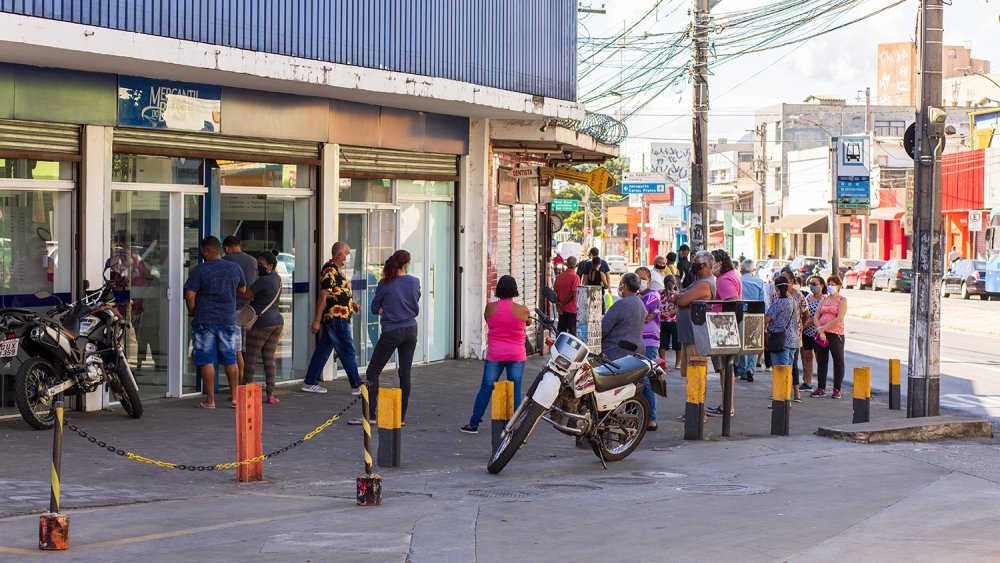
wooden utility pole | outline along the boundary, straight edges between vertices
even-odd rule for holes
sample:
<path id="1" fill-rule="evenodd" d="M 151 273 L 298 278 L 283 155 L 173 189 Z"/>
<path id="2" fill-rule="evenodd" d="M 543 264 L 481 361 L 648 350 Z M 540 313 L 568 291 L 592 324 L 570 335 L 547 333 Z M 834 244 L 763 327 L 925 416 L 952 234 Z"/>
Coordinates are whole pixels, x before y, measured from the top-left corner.
<path id="1" fill-rule="evenodd" d="M 938 160 L 944 144 L 946 114 L 940 107 L 942 100 L 942 55 L 943 15 L 942 0 L 921 0 L 919 9 L 920 27 L 918 49 L 920 57 L 920 87 L 914 151 L 915 172 L 914 231 L 912 239 L 914 263 L 911 300 L 907 411 L 908 418 L 939 415 L 940 369 L 940 287 L 942 271 L 941 174 Z"/>
<path id="2" fill-rule="evenodd" d="M 690 199 L 691 211 L 689 229 L 690 245 L 692 252 L 707 249 L 709 222 L 707 199 L 707 168 L 708 146 L 707 140 L 709 97 L 707 77 L 708 73 L 708 61 L 707 52 L 708 44 L 710 0 L 694 0 L 693 23 L 693 64 L 692 73 L 693 95 L 693 114 L 691 188 Z"/>
<path id="3" fill-rule="evenodd" d="M 767 255 L 767 246 L 765 230 L 767 219 L 767 203 L 766 199 L 767 171 L 767 122 L 762 122 L 758 131 L 761 142 L 761 156 L 760 165 L 758 171 L 758 183 L 760 187 L 760 223 L 759 260 L 765 260 Z"/>

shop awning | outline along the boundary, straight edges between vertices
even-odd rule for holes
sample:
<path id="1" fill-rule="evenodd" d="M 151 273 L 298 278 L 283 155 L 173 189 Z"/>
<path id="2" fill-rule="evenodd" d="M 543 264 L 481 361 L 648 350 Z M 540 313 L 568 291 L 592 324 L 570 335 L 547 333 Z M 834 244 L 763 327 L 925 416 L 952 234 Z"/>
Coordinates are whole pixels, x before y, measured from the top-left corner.
<path id="1" fill-rule="evenodd" d="M 828 215 L 823 215 L 804 214 L 802 215 L 786 215 L 769 224 L 767 230 L 773 233 L 800 234 L 824 234 L 828 232 Z"/>
<path id="2" fill-rule="evenodd" d="M 890 207 L 886 208 L 880 208 L 872 209 L 871 212 L 870 218 L 877 220 L 898 221 L 905 215 L 905 209 L 898 207 Z"/>

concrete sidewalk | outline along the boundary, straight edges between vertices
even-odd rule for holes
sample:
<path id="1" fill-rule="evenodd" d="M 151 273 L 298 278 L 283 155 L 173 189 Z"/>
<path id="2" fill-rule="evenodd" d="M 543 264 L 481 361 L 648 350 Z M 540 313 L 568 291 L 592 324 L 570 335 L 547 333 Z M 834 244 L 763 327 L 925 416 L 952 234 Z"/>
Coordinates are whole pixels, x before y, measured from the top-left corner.
<path id="1" fill-rule="evenodd" d="M 573 440 L 542 424 L 500 476 L 485 473 L 491 436 L 461 434 L 481 378 L 482 362 L 454 361 L 414 369 L 414 388 L 403 438 L 403 468 L 378 470 L 384 476 L 385 505 L 373 509 L 354 506 L 354 477 L 361 472 L 361 429 L 338 422 L 312 440 L 265 463 L 265 483 L 236 486 L 233 471 L 192 472 L 162 469 L 124 459 L 71 434 L 65 437 L 63 510 L 72 516 L 72 550 L 49 557 L 73 561 L 170 560 L 230 561 L 239 558 L 280 561 L 509 561 L 512 554 L 528 561 L 608 558 L 674 561 L 735 560 L 942 560 L 989 560 L 999 545 L 992 530 L 1000 509 L 1000 467 L 994 439 L 956 443 L 857 445 L 812 436 L 819 426 L 851 421 L 851 400 L 807 399 L 792 407 L 792 437 L 770 437 L 769 373 L 759 372 L 756 383 L 738 383 L 733 438 L 720 438 L 721 418 L 709 418 L 706 442 L 682 441 L 683 379 L 670 373 L 670 398 L 659 402 L 660 431 L 648 433 L 636 454 L 603 470 L 591 450 L 575 449 Z M 145 456 L 189 464 L 213 464 L 234 459 L 233 410 L 198 411 L 193 400 L 151 402 L 143 419 L 133 421 L 119 413 L 70 413 L 69 418 L 100 439 Z M 37 553 L 37 514 L 47 506 L 51 433 L 30 431 L 21 421 L 0 422 L 0 560 L 31 560 Z M 265 452 L 293 442 L 352 400 L 342 380 L 326 395 L 309 395 L 284 387 L 279 405 L 265 405 Z M 876 399 L 872 407 L 872 420 L 902 418 Z M 709 384 L 709 406 L 720 402 L 716 379 Z M 525 373 L 525 388 L 542 361 L 534 358 Z M 387 372 L 382 381 L 391 385 L 395 375 Z"/>

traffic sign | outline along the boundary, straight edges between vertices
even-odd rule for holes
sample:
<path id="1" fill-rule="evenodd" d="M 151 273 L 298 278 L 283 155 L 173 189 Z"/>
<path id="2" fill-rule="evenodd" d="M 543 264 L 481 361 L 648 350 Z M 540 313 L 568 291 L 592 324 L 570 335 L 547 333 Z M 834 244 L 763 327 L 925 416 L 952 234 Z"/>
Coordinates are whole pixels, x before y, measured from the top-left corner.
<path id="1" fill-rule="evenodd" d="M 969 211 L 968 218 L 968 230 L 971 232 L 977 232 L 982 230 L 982 211 Z"/>
<path id="2" fill-rule="evenodd" d="M 870 140 L 867 136 L 846 136 L 837 138 L 836 189 L 836 202 L 839 214 L 846 215 L 866 215 L 871 205 L 871 190 L 869 160 L 869 152 Z"/>
<path id="3" fill-rule="evenodd" d="M 575 212 L 579 210 L 579 200 L 571 199 L 553 199 L 551 203 L 552 205 L 552 211 L 563 212 Z"/>
<path id="4" fill-rule="evenodd" d="M 666 193 L 666 180 L 662 173 L 636 173 L 627 173 L 623 175 L 622 192 L 624 195 L 637 194 L 661 194 Z"/>

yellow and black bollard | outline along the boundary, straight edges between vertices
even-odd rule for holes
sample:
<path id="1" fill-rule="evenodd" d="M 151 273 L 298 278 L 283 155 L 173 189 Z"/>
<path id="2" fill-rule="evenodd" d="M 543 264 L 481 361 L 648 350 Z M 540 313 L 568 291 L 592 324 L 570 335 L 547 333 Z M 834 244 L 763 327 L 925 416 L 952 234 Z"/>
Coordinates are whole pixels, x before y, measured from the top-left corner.
<path id="1" fill-rule="evenodd" d="M 58 400 L 55 404 L 55 417 L 51 474 L 51 490 L 49 511 L 40 516 L 39 525 L 39 550 L 67 550 L 70 545 L 69 515 L 60 514 L 60 489 L 61 453 L 63 422 L 63 402 Z"/>
<path id="2" fill-rule="evenodd" d="M 707 363 L 703 360 L 690 360 L 686 376 L 686 394 L 684 436 L 684 440 L 704 440 L 705 403 L 707 374 Z"/>
<path id="3" fill-rule="evenodd" d="M 371 506 L 380 505 L 382 501 L 382 484 L 380 476 L 372 473 L 371 434 L 371 426 L 369 420 L 369 391 L 367 383 L 363 383 L 360 388 L 362 400 L 362 426 L 364 433 L 364 454 L 365 474 L 357 477 L 356 482 L 356 492 L 357 504 L 361 506 Z"/>
<path id="4" fill-rule="evenodd" d="M 889 359 L 889 408 L 892 410 L 901 410 L 900 368 L 900 359 Z"/>
<path id="5" fill-rule="evenodd" d="M 380 388 L 377 412 L 378 430 L 379 439 L 377 457 L 377 462 L 380 467 L 399 467 L 401 462 L 402 395 L 402 390 L 398 388 Z"/>
<path id="6" fill-rule="evenodd" d="M 871 380 L 870 367 L 858 367 L 854 369 L 853 382 L 853 423 L 864 423 L 870 421 L 870 399 L 871 395 L 870 386 Z"/>
<path id="7" fill-rule="evenodd" d="M 789 436 L 790 432 L 790 418 L 792 386 L 792 367 L 787 365 L 781 366 L 777 365 L 772 368 L 772 403 L 771 426 L 771 435 Z"/>
<path id="8" fill-rule="evenodd" d="M 491 425 L 492 447 L 491 453 L 495 451 L 500 445 L 502 432 L 512 417 L 514 409 L 513 404 L 514 404 L 513 381 L 496 381 L 494 385 L 491 398 L 492 426 Z"/>

